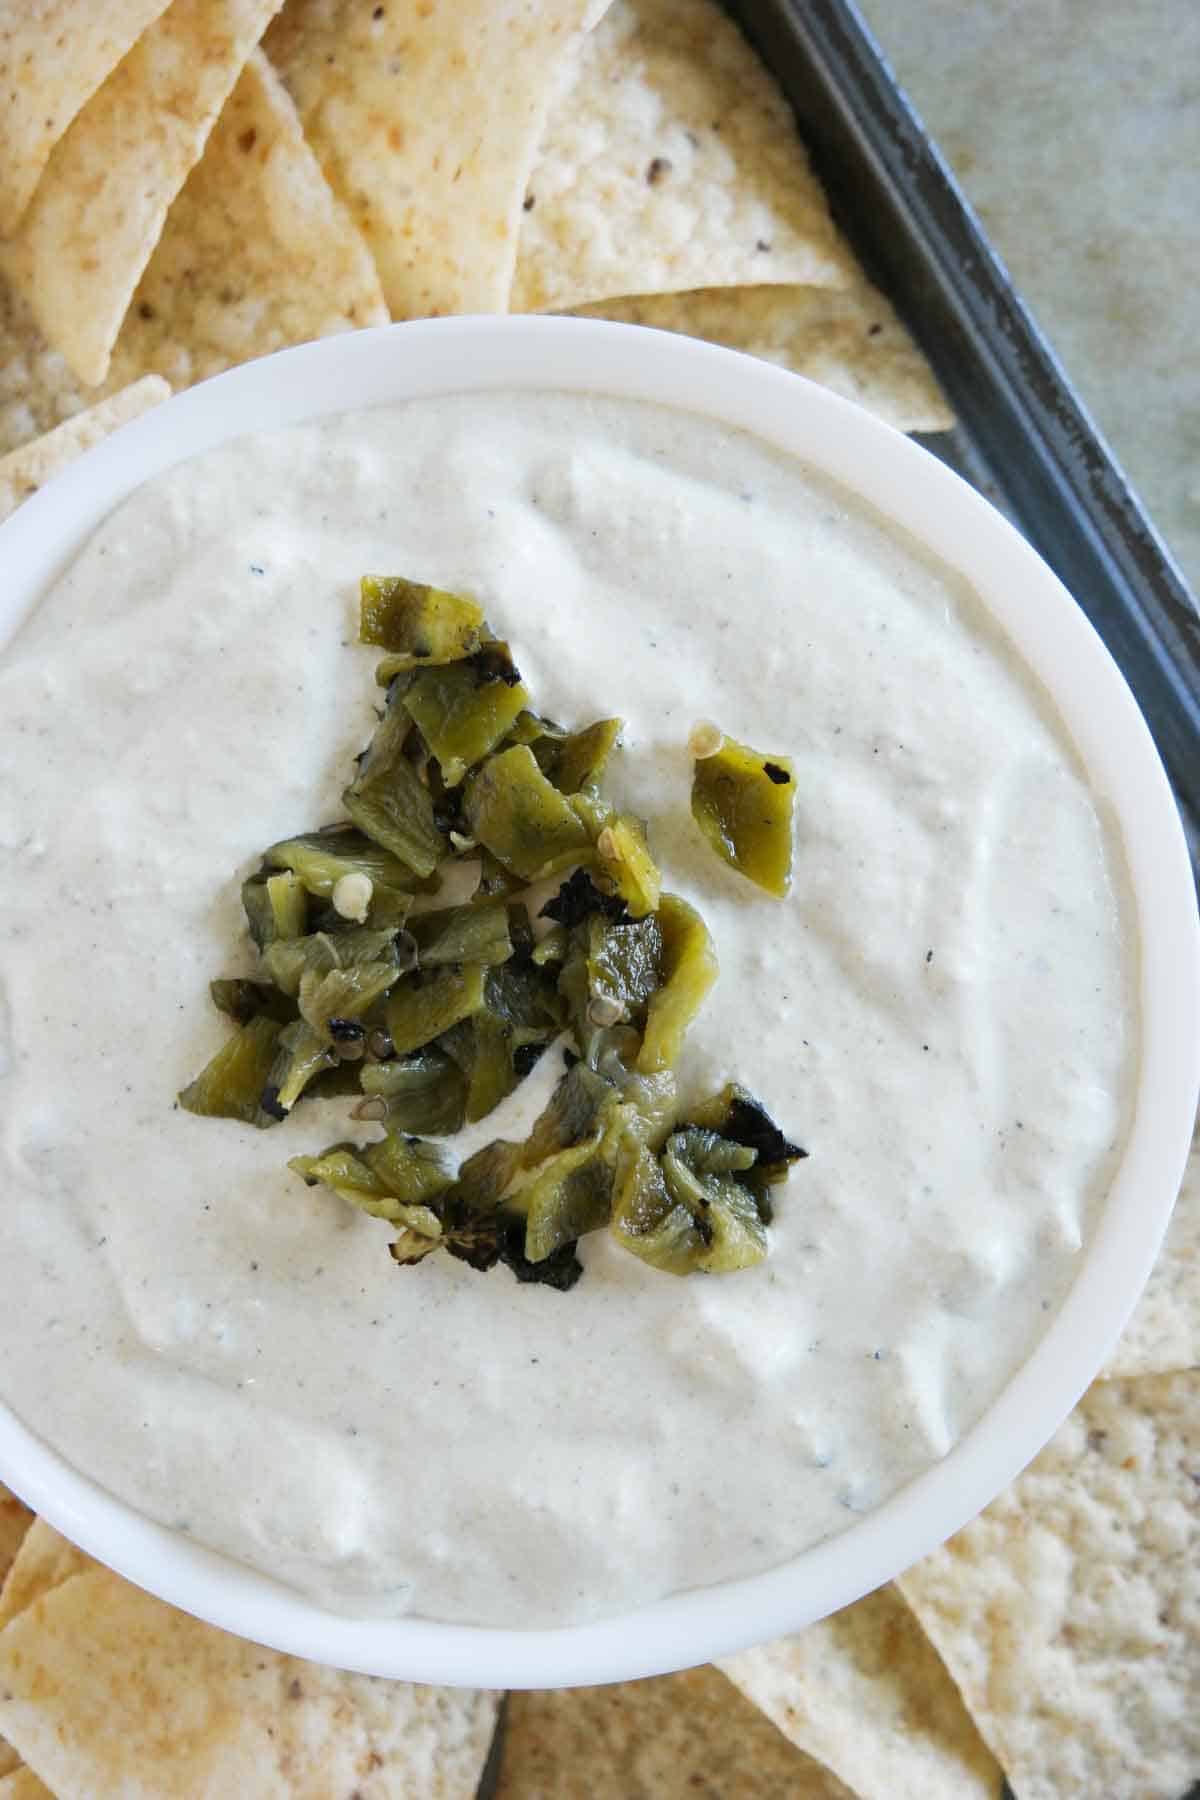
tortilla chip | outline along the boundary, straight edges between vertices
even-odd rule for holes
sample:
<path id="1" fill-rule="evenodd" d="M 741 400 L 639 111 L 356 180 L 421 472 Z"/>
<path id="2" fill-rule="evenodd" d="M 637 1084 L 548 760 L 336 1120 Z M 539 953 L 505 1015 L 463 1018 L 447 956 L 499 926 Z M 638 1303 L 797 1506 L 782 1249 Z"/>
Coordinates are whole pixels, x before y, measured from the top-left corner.
<path id="1" fill-rule="evenodd" d="M 101 6 L 90 0 L 43 0 L 35 6 L 28 0 L 0 0 L 0 236 L 11 234 L 29 202 L 53 148 L 77 114 L 147 26 L 163 12 L 168 0 L 108 0 Z"/>
<path id="2" fill-rule="evenodd" d="M 54 1795 L 29 1768 L 23 1765 L 18 1765 L 15 1771 L 0 1779 L 0 1800 L 55 1800 Z"/>
<path id="3" fill-rule="evenodd" d="M 0 1585 L 4 1582 L 26 1536 L 34 1520 L 34 1515 L 21 1501 L 0 1483 Z"/>
<path id="4" fill-rule="evenodd" d="M 805 376 L 862 405 L 899 430 L 929 432 L 949 429 L 955 421 L 930 369 L 887 300 L 860 275 L 843 290 L 790 286 L 704 289 L 680 294 L 656 294 L 612 300 L 575 310 L 581 316 L 615 319 L 694 336 L 763 358 Z"/>
<path id="5" fill-rule="evenodd" d="M 594 0 L 461 0 L 434 6 L 426 0 L 394 0 L 375 8 L 357 0 L 292 0 L 269 33 L 265 46 L 288 87 L 330 183 L 347 204 L 373 250 L 393 317 L 504 311 L 511 285 L 524 191 L 558 72 L 589 24 Z"/>
<path id="6" fill-rule="evenodd" d="M 0 1485 L 0 1606 L 2 1606 L 3 1585 L 34 1520 L 34 1515 L 7 1489 Z M 6 1776 L 20 1765 L 20 1758 L 4 1738 L 0 1736 L 0 1777 Z M 0 1800 L 6 1791 L 4 1782 L 0 1780 Z"/>
<path id="7" fill-rule="evenodd" d="M 41 181 L 15 236 L 0 247 L 0 264 L 13 285 L 29 302 L 40 330 L 84 383 L 95 384 L 105 379 L 112 347 L 136 286 L 160 236 L 168 209 L 200 154 L 219 111 L 279 0 L 173 0 L 89 101 L 54 148 Z"/>
<path id="8" fill-rule="evenodd" d="M 836 232 L 785 100 L 734 25 L 712 0 L 618 0 L 582 49 L 577 76 L 553 108 L 528 186 L 510 307 L 514 311 L 563 310 L 613 297 L 765 282 L 841 286 L 849 278 L 852 262 Z"/>
<path id="9" fill-rule="evenodd" d="M 49 433 L 0 459 L 0 521 L 71 461 L 125 423 L 169 396 L 171 387 L 158 376 L 148 376 L 79 414 Z"/>
<path id="10" fill-rule="evenodd" d="M 1059 1800 L 1068 1795 L 1178 1800 L 1200 1776 L 1200 1371 L 1095 1384 L 1037 1462 L 983 1516 L 902 1578 L 900 1585 L 958 1683 L 970 1711 L 1022 1800 Z"/>
<path id="11" fill-rule="evenodd" d="M 41 1596 L 72 1576 L 101 1567 L 41 1518 L 35 1518 L 30 1526 L 0 1590 L 0 1630 Z"/>
<path id="12" fill-rule="evenodd" d="M 49 430 L 84 407 L 93 397 L 71 372 L 60 354 L 49 349 L 36 325 L 27 303 L 13 292 L 0 273 L 0 455 Z"/>
<path id="13" fill-rule="evenodd" d="M 851 1800 L 845 1788 L 825 1769 L 798 1750 L 714 1668 L 700 1668 L 681 1675 L 606 1687 L 510 1694 L 496 1800 L 693 1800 L 704 1795 L 734 1800 Z"/>
<path id="14" fill-rule="evenodd" d="M 153 369 L 179 388 L 276 349 L 339 331 L 387 322 L 388 314 L 375 266 L 363 238 L 331 191 L 303 135 L 293 104 L 264 54 L 253 52 L 218 120 L 203 155 L 169 213 L 163 235 L 140 284 L 113 353 L 112 379 L 131 378 Z"/>
<path id="15" fill-rule="evenodd" d="M 1103 1373 L 1104 1378 L 1129 1377 L 1200 1367 L 1200 1135 L 1194 1141 L 1182 1186 L 1164 1243 L 1142 1296 Z"/>
<path id="16" fill-rule="evenodd" d="M 864 1800 L 997 1800 L 1004 1777 L 973 1724 L 950 1677 L 907 1606 L 894 1588 L 885 1588 L 795 1636 L 722 1660 L 720 1668 L 793 1742 L 828 1766 Z"/>
<path id="17" fill-rule="evenodd" d="M 494 1727 L 498 1696 L 474 1690 L 417 1687 L 329 1669 L 261 1648 L 176 1611 L 106 1570 L 92 1569 L 44 1593 L 0 1632 L 0 1727 L 51 1788 L 62 1794 L 122 1796 L 122 1800 L 162 1800 L 163 1795 L 254 1795 L 256 1800 L 321 1800 L 354 1793 L 362 1800 L 389 1800 L 409 1793 L 435 1800 L 473 1800 Z"/>

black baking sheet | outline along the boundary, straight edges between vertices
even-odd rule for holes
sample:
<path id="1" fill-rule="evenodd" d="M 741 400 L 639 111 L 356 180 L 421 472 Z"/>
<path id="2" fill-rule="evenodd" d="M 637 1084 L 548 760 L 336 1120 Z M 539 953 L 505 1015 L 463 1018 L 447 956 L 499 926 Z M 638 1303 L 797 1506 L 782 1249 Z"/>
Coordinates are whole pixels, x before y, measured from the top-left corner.
<path id="1" fill-rule="evenodd" d="M 955 431 L 921 440 L 1008 515 L 1063 581 L 1105 641 L 1140 704 L 1172 781 L 1198 871 L 1200 867 L 1200 612 L 1178 568 L 988 242 L 949 169 L 914 112 L 852 0 L 725 0 L 728 7 L 786 94 L 838 222 L 872 279 L 889 297 L 934 368 L 959 421 Z"/>

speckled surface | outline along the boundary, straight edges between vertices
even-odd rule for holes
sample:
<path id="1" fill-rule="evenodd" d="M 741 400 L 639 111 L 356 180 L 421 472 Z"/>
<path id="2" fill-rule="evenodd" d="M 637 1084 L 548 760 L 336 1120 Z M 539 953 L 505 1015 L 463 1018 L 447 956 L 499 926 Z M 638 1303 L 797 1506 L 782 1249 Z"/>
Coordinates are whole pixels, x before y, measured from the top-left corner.
<path id="1" fill-rule="evenodd" d="M 990 236 L 1195 589 L 1200 589 L 1200 0 L 877 0 L 860 1 L 901 82 L 956 171 Z"/>

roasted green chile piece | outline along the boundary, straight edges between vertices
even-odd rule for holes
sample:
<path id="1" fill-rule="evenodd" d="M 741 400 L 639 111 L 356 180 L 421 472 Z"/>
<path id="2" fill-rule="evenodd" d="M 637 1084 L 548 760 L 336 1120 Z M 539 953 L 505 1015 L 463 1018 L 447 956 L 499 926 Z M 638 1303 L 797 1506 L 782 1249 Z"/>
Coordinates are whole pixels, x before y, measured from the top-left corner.
<path id="1" fill-rule="evenodd" d="M 405 961 L 395 930 L 355 927 L 333 933 L 319 932 L 288 940 L 279 940 L 268 946 L 263 955 L 263 964 L 275 985 L 286 995 L 298 995 L 303 975 L 310 972 L 320 975 L 336 970 L 374 962 L 389 963 L 397 975 L 403 972 Z"/>
<path id="2" fill-rule="evenodd" d="M 596 879 L 600 887 L 622 898 L 632 919 L 640 919 L 657 910 L 661 894 L 661 875 L 649 851 L 644 823 L 628 814 L 612 817 L 597 835 L 596 845 L 599 861 Z"/>
<path id="3" fill-rule="evenodd" d="M 301 1156 L 291 1159 L 288 1166 L 311 1186 L 320 1182 L 370 1216 L 419 1230 L 423 1235 L 437 1238 L 441 1233 L 441 1220 L 429 1204 L 448 1188 L 452 1179 L 436 1147 L 398 1133 L 390 1133 L 387 1137 L 360 1150 L 350 1143 L 333 1145 L 316 1157 Z"/>
<path id="4" fill-rule="evenodd" d="M 504 645 L 494 644 L 466 660 L 438 668 L 420 669 L 404 686 L 401 702 L 438 763 L 446 788 L 457 788 L 468 771 L 494 750 L 529 699 Z"/>
<path id="5" fill-rule="evenodd" d="M 755 1192 L 747 1179 L 757 1156 L 752 1149 L 700 1128 L 689 1127 L 670 1135 L 659 1157 L 671 1200 L 691 1209 L 705 1249 L 697 1264 L 706 1273 L 724 1273 L 751 1266 L 765 1259 L 769 1245 Z"/>
<path id="6" fill-rule="evenodd" d="M 620 1094 L 622 1105 L 628 1109 L 625 1119 L 625 1130 L 654 1150 L 660 1149 L 673 1128 L 678 1114 L 678 1099 L 675 1075 L 670 1069 L 650 1075 L 632 1074 L 621 1084 Z"/>
<path id="7" fill-rule="evenodd" d="M 786 1179 L 791 1164 L 808 1156 L 807 1151 L 788 1140 L 758 1099 L 739 1083 L 729 1083 L 713 1096 L 688 1110 L 687 1124 L 718 1133 L 725 1138 L 756 1152 L 755 1175 L 774 1185 Z"/>
<path id="8" fill-rule="evenodd" d="M 347 968 L 339 968 L 320 974 L 310 970 L 301 977 L 298 999 L 300 1017 L 315 1031 L 325 1033 L 334 1045 L 346 1040 L 362 1041 L 364 1029 L 360 1023 L 369 1009 L 393 987 L 399 978 L 394 961 L 358 963 Z M 344 1028 L 349 1025 L 359 1026 L 353 1033 Z"/>
<path id="9" fill-rule="evenodd" d="M 620 1100 L 616 1086 L 579 1061 L 558 1082 L 549 1101 L 535 1122 L 521 1152 L 521 1165 L 528 1170 L 561 1151 L 593 1137 L 600 1128 L 605 1115 Z"/>
<path id="10" fill-rule="evenodd" d="M 480 846 L 470 854 L 478 854 L 480 861 L 480 879 L 476 897 L 480 899 L 511 896 L 521 891 L 524 885 L 522 878 L 508 871 L 486 847 Z"/>
<path id="11" fill-rule="evenodd" d="M 409 929 L 415 942 L 420 967 L 430 967 L 445 963 L 470 961 L 491 965 L 506 962 L 513 954 L 512 920 L 508 903 L 501 898 L 424 912 L 410 919 Z"/>
<path id="12" fill-rule="evenodd" d="M 343 792 L 343 805 L 355 825 L 420 878 L 429 877 L 450 848 L 446 838 L 436 825 L 432 793 L 405 752 L 412 723 L 397 690 L 392 691 L 383 717 L 361 761 L 355 781 Z"/>
<path id="13" fill-rule="evenodd" d="M 262 1092 L 261 1104 L 264 1111 L 277 1120 L 284 1118 L 316 1077 L 337 1065 L 332 1039 L 328 1031 L 315 1029 L 302 1018 L 282 1028 L 279 1035 L 275 1057 Z"/>
<path id="14" fill-rule="evenodd" d="M 349 816 L 367 835 L 420 877 L 429 877 L 450 848 L 435 820 L 432 797 L 411 763 L 401 756 L 390 769 L 364 773 L 343 793 L 342 802 Z"/>
<path id="15" fill-rule="evenodd" d="M 625 1155 L 619 1159 L 614 1184 L 610 1230 L 617 1244 L 660 1271 L 684 1277 L 694 1271 L 704 1246 L 691 1211 L 672 1200 L 659 1159 L 647 1146 L 630 1141 Z"/>
<path id="16" fill-rule="evenodd" d="M 272 868 L 292 870 L 309 894 L 330 902 L 338 882 L 347 875 L 364 875 L 371 883 L 368 923 L 374 927 L 402 924 L 412 903 L 414 889 L 420 885 L 411 868 L 352 825 L 341 825 L 278 842 L 267 850 L 263 861 Z"/>
<path id="17" fill-rule="evenodd" d="M 480 964 L 444 965 L 429 971 L 418 971 L 403 978 L 393 990 L 386 1007 L 387 1028 L 396 1054 L 401 1056 L 420 1049 L 481 1009 L 484 1004 L 485 965 Z"/>
<path id="18" fill-rule="evenodd" d="M 243 882 L 242 899 L 252 939 L 260 950 L 277 939 L 286 940 L 298 937 L 306 931 L 308 899 L 305 889 L 297 875 L 289 869 L 272 874 L 259 873 Z"/>
<path id="19" fill-rule="evenodd" d="M 210 983 L 210 994 L 215 1007 L 241 1026 L 260 1016 L 265 1016 L 282 1024 L 289 1022 L 298 1015 L 294 999 L 273 985 L 244 978 L 217 979 Z"/>
<path id="20" fill-rule="evenodd" d="M 262 1127 L 274 1123 L 274 1119 L 262 1111 L 261 1100 L 276 1057 L 278 1043 L 283 1027 L 278 1020 L 260 1015 L 249 1020 L 220 1048 L 197 1077 L 178 1096 L 179 1104 L 187 1111 L 201 1116 L 231 1118 Z"/>
<path id="21" fill-rule="evenodd" d="M 794 769 L 790 760 L 782 756 L 769 757 L 726 736 L 714 755 L 699 758 L 694 762 L 691 807 L 694 820 L 719 856 L 770 894 L 782 898 L 789 890 L 793 849 Z"/>
<path id="22" fill-rule="evenodd" d="M 465 811 L 472 837 L 482 844 L 510 871 L 529 881 L 546 871 L 581 859 L 593 850 L 589 832 L 562 794 L 544 777 L 528 747 L 519 744 L 490 758 L 476 773 L 465 792 Z"/>
<path id="23" fill-rule="evenodd" d="M 730 1273 L 763 1261 L 768 1249 L 766 1230 L 748 1176 L 753 1168 L 756 1152 L 705 1130 L 686 1128 L 671 1135 L 657 1159 L 646 1146 L 626 1144 L 626 1154 L 619 1159 L 610 1226 L 618 1243 L 656 1268 L 677 1275 Z"/>
<path id="24" fill-rule="evenodd" d="M 664 980 L 664 933 L 657 914 L 618 923 L 595 915 L 588 920 L 586 965 L 592 1022 L 611 1025 L 628 1021 L 641 1030 L 646 1018 L 646 1005 Z"/>
<path id="25" fill-rule="evenodd" d="M 650 997 L 642 1044 L 637 1059 L 638 1072 L 649 1075 L 676 1065 L 684 1036 L 720 973 L 714 943 L 702 918 L 687 902 L 674 895 L 663 893 L 656 917 L 662 933 L 661 987 Z"/>
<path id="26" fill-rule="evenodd" d="M 598 1230 L 608 1222 L 612 1200 L 614 1173 L 611 1159 L 605 1152 L 604 1133 L 598 1131 L 592 1138 L 550 1156 L 535 1169 L 531 1180 L 510 1197 L 510 1205 L 525 1215 L 524 1255 L 535 1264 L 591 1231 Z"/>
<path id="27" fill-rule="evenodd" d="M 450 663 L 475 653 L 480 646 L 484 617 L 482 608 L 470 600 L 450 592 L 399 577 L 362 576 L 360 586 L 360 642 L 384 648 L 405 667 Z"/>
<path id="28" fill-rule="evenodd" d="M 466 1118 L 466 1081 L 460 1069 L 444 1052 L 431 1045 L 406 1056 L 358 1063 L 358 1082 L 366 1099 L 380 1101 L 386 1110 L 383 1115 L 390 1126 L 406 1132 L 440 1136 L 458 1133 Z"/>
<path id="29" fill-rule="evenodd" d="M 535 757 L 544 773 L 563 794 L 572 795 L 598 782 L 623 727 L 622 719 L 612 718 L 597 721 L 579 731 L 571 733 L 549 731 L 530 741 Z"/>
<path id="30" fill-rule="evenodd" d="M 532 962 L 514 960 L 486 971 L 483 1005 L 440 1037 L 439 1045 L 457 1064 L 467 1081 L 466 1120 L 471 1124 L 486 1116 L 521 1083 L 561 1027 L 562 1009 L 553 972 L 538 969 Z"/>

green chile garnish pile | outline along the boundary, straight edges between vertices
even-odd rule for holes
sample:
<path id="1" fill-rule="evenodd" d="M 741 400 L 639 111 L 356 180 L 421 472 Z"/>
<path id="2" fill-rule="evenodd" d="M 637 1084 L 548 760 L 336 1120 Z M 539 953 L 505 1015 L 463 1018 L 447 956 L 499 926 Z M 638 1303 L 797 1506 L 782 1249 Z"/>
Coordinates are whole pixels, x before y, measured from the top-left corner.
<path id="1" fill-rule="evenodd" d="M 288 1164 L 306 1181 L 399 1228 L 390 1255 L 404 1265 L 441 1250 L 481 1271 L 503 1261 L 519 1279 L 569 1289 L 583 1271 L 574 1249 L 580 1236 L 607 1226 L 619 1244 L 654 1267 L 679 1275 L 747 1268 L 767 1255 L 772 1190 L 805 1152 L 787 1140 L 752 1096 L 733 1084 L 681 1117 L 673 1071 L 686 1031 L 718 974 L 714 946 L 702 919 L 685 900 L 664 892 L 640 821 L 607 805 L 598 784 L 622 721 L 605 718 L 573 733 L 534 713 L 506 643 L 491 636 L 479 607 L 463 597 L 398 578 L 362 578 L 361 639 L 387 652 L 376 670 L 387 704 L 343 800 L 347 821 L 272 845 L 241 891 L 250 933 L 261 955 L 258 978 L 213 981 L 211 997 L 237 1030 L 178 1099 L 186 1110 L 270 1128 L 306 1096 L 356 1096 L 352 1117 L 384 1124 L 385 1136 L 364 1146 L 344 1141 Z M 432 1137 L 449 1136 L 491 1113 L 564 1033 L 568 1068 L 524 1143 L 494 1140 L 451 1172 Z M 747 750 L 751 799 L 740 815 L 723 763 L 708 782 L 719 801 L 700 822 L 735 867 L 731 820 L 753 816 L 757 833 L 751 876 L 778 892 L 791 857 L 790 791 L 782 843 L 761 824 L 762 758 Z M 453 862 L 478 864 L 478 887 L 465 904 L 413 910 Z M 565 876 L 541 912 L 550 929 L 535 936 L 524 897 L 529 884 Z"/>

